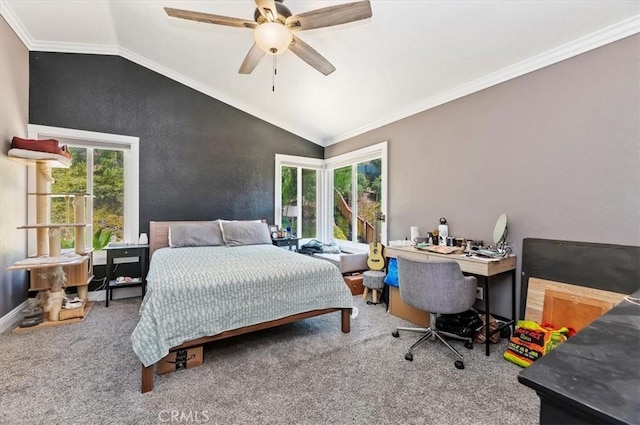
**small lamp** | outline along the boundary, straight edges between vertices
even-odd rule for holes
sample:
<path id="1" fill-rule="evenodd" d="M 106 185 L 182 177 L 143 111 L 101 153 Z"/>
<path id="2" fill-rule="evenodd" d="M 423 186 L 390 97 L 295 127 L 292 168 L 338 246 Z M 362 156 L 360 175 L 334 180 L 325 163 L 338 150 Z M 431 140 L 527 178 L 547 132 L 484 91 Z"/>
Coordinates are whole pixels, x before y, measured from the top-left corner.
<path id="1" fill-rule="evenodd" d="M 297 231 L 297 226 L 294 226 L 295 220 L 297 219 L 298 213 L 298 209 L 296 205 L 286 205 L 283 212 L 283 216 L 289 218 L 292 226 L 291 227 L 293 231 L 294 227 Z"/>

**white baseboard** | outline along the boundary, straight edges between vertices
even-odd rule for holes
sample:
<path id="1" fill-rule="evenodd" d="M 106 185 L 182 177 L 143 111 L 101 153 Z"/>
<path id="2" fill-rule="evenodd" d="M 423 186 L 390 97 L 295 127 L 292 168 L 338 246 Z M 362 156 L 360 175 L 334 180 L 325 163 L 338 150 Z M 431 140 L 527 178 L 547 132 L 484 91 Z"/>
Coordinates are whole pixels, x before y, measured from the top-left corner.
<path id="1" fill-rule="evenodd" d="M 23 302 L 8 313 L 0 318 L 0 333 L 4 332 L 10 328 L 19 320 L 20 316 L 19 312 L 28 305 L 28 300 L 23 301 Z"/>

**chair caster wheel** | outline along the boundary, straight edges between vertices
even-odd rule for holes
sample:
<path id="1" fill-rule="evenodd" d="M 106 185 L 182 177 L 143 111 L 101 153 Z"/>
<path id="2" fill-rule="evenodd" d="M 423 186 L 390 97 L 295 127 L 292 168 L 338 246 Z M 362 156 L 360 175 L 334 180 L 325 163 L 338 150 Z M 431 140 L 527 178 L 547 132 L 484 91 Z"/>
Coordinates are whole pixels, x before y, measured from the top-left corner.
<path id="1" fill-rule="evenodd" d="M 396 330 L 392 332 L 392 336 L 396 338 L 400 337 L 399 336 L 399 332 L 400 331 Z"/>
<path id="2" fill-rule="evenodd" d="M 464 347 L 468 349 L 473 349 L 473 343 L 469 341 L 468 341 L 464 343 Z"/>
<path id="3" fill-rule="evenodd" d="M 410 361 L 414 360 L 413 359 L 413 355 L 410 353 L 406 353 L 405 356 L 405 360 Z"/>
<path id="4" fill-rule="evenodd" d="M 455 367 L 458 369 L 464 369 L 465 367 L 463 362 L 459 360 L 458 359 L 455 363 Z"/>

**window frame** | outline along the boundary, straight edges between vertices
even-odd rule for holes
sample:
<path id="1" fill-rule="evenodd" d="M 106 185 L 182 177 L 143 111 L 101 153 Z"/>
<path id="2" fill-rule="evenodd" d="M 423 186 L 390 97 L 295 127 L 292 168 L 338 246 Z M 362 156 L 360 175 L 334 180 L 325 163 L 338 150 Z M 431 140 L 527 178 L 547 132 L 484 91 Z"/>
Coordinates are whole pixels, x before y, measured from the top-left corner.
<path id="1" fill-rule="evenodd" d="M 139 141 L 138 137 L 56 127 L 28 124 L 28 138 L 33 139 L 54 139 L 59 140 L 61 144 L 82 148 L 119 150 L 123 152 L 124 180 L 124 217 L 123 242 L 134 243 L 138 241 L 139 227 Z M 92 240 L 93 214 L 93 197 L 87 197 L 87 220 L 89 224 L 85 230 L 85 239 Z M 28 184 L 30 193 L 35 191 L 35 167 L 29 167 Z M 29 222 L 35 222 L 35 203 L 34 199 L 28 199 Z M 30 252 L 35 250 L 35 235 L 28 238 L 28 248 Z M 92 193 L 93 178 L 87 182 L 87 193 Z M 93 155 L 88 152 L 87 160 L 93 162 Z M 87 167 L 89 171 L 93 167 Z"/>
<path id="2" fill-rule="evenodd" d="M 374 159 L 381 159 L 381 176 L 380 211 L 385 217 L 387 216 L 388 172 L 387 159 L 388 143 L 385 141 L 330 158 L 325 159 L 325 172 L 326 186 L 329 192 L 333 192 L 333 170 L 349 166 L 352 166 L 352 199 L 357 200 L 357 165 Z M 333 224 L 333 213 L 334 207 L 333 196 L 329 196 L 325 199 L 326 213 L 323 217 L 328 222 L 324 225 L 328 233 L 322 236 L 327 240 L 333 240 L 333 235 L 331 231 Z M 340 247 L 345 250 L 366 250 L 369 246 L 368 244 L 352 241 L 337 240 Z M 386 220 L 379 223 L 380 229 L 380 243 L 386 244 L 387 238 L 387 225 Z M 352 217 L 352 228 L 357 230 L 357 202 L 354 202 L 353 209 L 354 213 Z M 356 232 L 354 232 L 354 237 L 357 237 Z"/>
<path id="3" fill-rule="evenodd" d="M 317 232 L 318 238 L 326 242 L 333 240 L 333 170 L 351 165 L 353 171 L 352 176 L 353 181 L 352 190 L 356 192 L 352 199 L 357 199 L 357 164 L 375 159 L 381 159 L 381 178 L 380 211 L 386 217 L 387 213 L 388 179 L 388 169 L 387 162 L 388 142 L 384 141 L 379 143 L 372 145 L 330 158 L 320 159 L 279 154 L 275 155 L 274 223 L 280 223 L 282 218 L 282 195 L 281 184 L 282 174 L 281 170 L 282 166 L 312 169 L 316 169 L 318 173 L 316 182 L 317 186 Z M 369 249 L 367 244 L 350 241 L 337 240 L 342 249 L 350 251 L 360 251 Z M 387 237 L 387 221 L 380 221 L 380 242 L 386 245 Z M 301 205 L 302 173 L 298 171 L 297 176 L 298 205 Z M 357 229 L 357 214 L 353 214 L 352 228 Z M 299 210 L 298 223 L 300 223 L 301 208 Z M 357 204 L 354 209 L 357 213 Z"/>
<path id="4" fill-rule="evenodd" d="M 322 228 L 323 222 L 321 214 L 322 210 L 321 205 L 323 204 L 325 188 L 323 182 L 324 159 L 320 159 L 280 154 L 275 154 L 275 159 L 274 224 L 280 225 L 282 221 L 282 167 L 288 167 L 297 168 L 296 179 L 297 179 L 296 188 L 297 191 L 296 198 L 297 205 L 302 205 L 302 174 L 301 169 L 316 169 L 316 235 L 323 235 L 323 230 Z M 298 226 L 302 226 L 302 208 L 298 208 L 296 220 Z M 298 235 L 302 234 L 300 228 L 298 228 Z"/>

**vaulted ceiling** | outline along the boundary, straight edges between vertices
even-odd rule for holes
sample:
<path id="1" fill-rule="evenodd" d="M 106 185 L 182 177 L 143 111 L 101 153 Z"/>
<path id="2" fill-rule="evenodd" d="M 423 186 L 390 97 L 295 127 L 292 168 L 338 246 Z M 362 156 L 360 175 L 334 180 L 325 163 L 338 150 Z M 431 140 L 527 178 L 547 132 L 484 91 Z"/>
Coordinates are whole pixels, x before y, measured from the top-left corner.
<path id="1" fill-rule="evenodd" d="M 171 7 L 253 20 L 255 4 L 252 0 L 215 1 L 2 0 L 0 12 L 29 50 L 120 55 L 291 132 L 324 146 L 331 144 L 622 38 L 640 32 L 640 1 L 595 0 L 521 1 L 427 1 L 375 0 L 371 2 L 372 18 L 343 25 L 300 32 L 298 36 L 314 48 L 338 69 L 328 76 L 322 75 L 289 51 L 277 56 L 277 74 L 272 92 L 273 64 L 270 56 L 263 58 L 251 75 L 240 75 L 237 70 L 253 43 L 252 30 L 169 18 L 163 8 Z M 348 2 L 286 0 L 285 5 L 295 14 Z"/>

